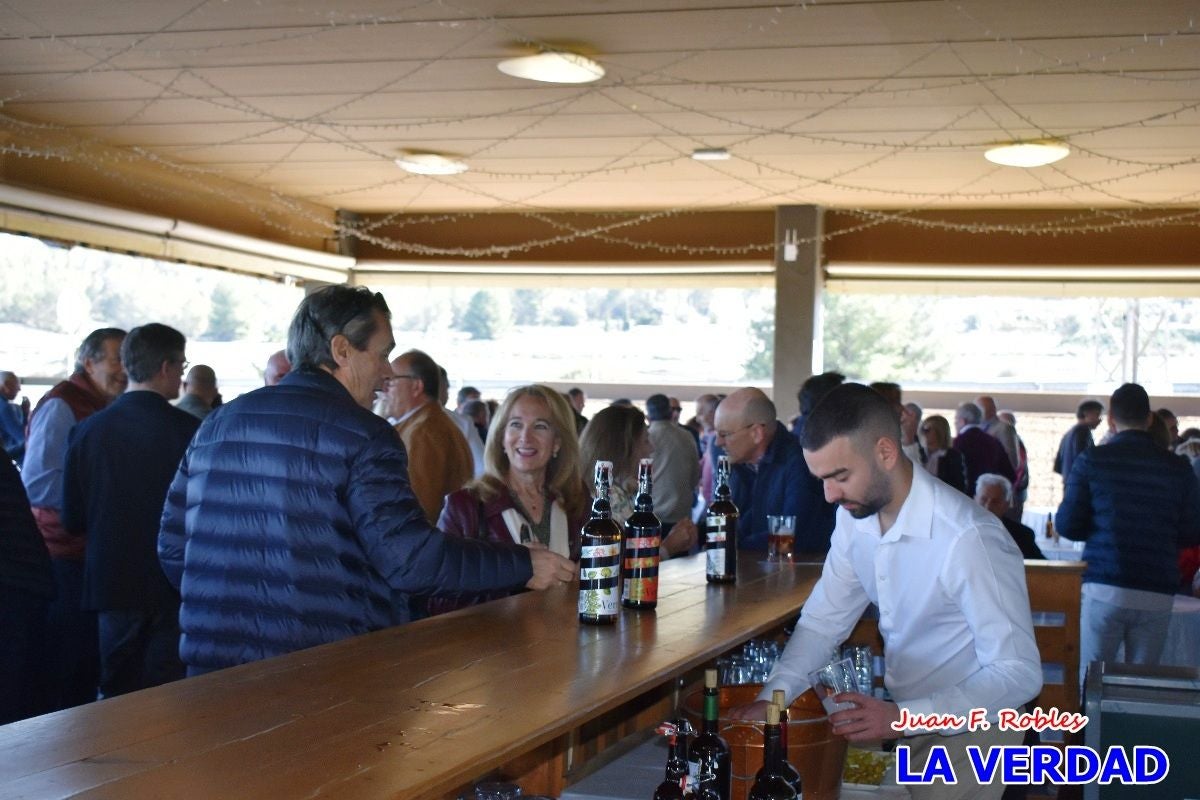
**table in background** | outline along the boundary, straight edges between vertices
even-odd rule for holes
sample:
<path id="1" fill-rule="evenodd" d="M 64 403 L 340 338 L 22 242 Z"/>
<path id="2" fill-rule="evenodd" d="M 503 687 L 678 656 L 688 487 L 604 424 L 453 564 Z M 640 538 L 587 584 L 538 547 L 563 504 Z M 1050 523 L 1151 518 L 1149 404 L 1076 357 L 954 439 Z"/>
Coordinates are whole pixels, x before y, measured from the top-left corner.
<path id="1" fill-rule="evenodd" d="M 680 677 L 752 637 L 772 631 L 795 615 L 820 574 L 817 566 L 764 565 L 748 554 L 741 562 L 736 586 L 707 586 L 702 555 L 663 563 L 659 607 L 656 613 L 624 612 L 616 626 L 584 627 L 577 622 L 576 592 L 568 587 L 517 596 L 450 614 L 0 727 L 0 797 L 224 798 L 311 797 L 424 799 L 445 797 L 493 770 L 522 781 L 527 793 L 559 794 L 571 773 L 626 731 L 596 721 L 629 714 L 628 725 L 648 727 L 673 709 Z"/>

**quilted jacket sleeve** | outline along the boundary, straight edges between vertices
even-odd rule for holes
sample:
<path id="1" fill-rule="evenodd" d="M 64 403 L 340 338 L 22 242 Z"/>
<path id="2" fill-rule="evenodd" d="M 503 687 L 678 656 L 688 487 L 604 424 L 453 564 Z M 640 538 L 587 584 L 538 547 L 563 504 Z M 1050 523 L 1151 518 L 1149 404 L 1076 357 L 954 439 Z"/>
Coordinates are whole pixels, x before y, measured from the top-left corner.
<path id="1" fill-rule="evenodd" d="M 409 593 L 425 593 L 433 591 L 482 591 L 523 586 L 532 575 L 530 557 L 524 548 L 501 547 L 491 543 L 448 537 L 428 523 L 409 485 L 406 454 L 391 428 L 382 428 L 355 457 L 351 467 L 346 502 L 353 526 L 370 561 L 393 590 Z"/>
<path id="2" fill-rule="evenodd" d="M 161 519 L 158 546 L 159 562 L 168 581 L 176 590 L 180 589 L 184 565 L 184 554 L 186 542 L 185 521 L 189 458 L 191 451 L 190 446 L 181 461 L 167 494 Z"/>

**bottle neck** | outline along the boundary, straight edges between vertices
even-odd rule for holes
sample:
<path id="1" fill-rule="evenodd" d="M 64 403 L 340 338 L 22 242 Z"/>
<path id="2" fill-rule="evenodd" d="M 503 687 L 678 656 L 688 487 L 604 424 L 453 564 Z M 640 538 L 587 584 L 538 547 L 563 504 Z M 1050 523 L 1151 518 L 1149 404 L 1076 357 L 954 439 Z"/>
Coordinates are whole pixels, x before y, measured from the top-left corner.
<path id="1" fill-rule="evenodd" d="M 719 693 L 717 689 L 713 688 L 706 688 L 704 692 L 704 707 L 703 730 L 704 734 L 718 734 L 719 702 Z"/>
<path id="2" fill-rule="evenodd" d="M 592 505 L 592 518 L 605 519 L 611 518 L 611 505 L 609 497 L 609 485 L 604 482 L 597 482 L 595 485 L 595 498 Z"/>
<path id="3" fill-rule="evenodd" d="M 781 734 L 779 725 L 764 724 L 764 768 L 767 774 L 776 775 L 780 773 L 779 764 L 781 757 Z"/>

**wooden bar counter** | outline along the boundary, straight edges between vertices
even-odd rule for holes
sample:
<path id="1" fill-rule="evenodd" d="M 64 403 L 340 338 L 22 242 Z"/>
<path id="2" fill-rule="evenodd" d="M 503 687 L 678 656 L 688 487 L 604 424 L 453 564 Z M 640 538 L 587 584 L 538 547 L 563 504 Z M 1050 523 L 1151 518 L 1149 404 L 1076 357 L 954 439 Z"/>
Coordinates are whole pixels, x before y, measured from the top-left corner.
<path id="1" fill-rule="evenodd" d="M 701 556 L 664 563 L 657 612 L 624 612 L 616 626 L 582 626 L 577 622 L 576 592 L 568 587 L 515 597 L 428 620 L 0 727 L 0 797 L 162 798 L 441 798 L 494 771 L 519 780 L 527 793 L 560 793 L 565 779 L 605 745 L 598 720 L 621 715 L 641 698 L 644 713 L 630 724 L 648 727 L 669 712 L 676 679 L 750 638 L 772 630 L 794 616 L 819 576 L 819 565 L 764 565 L 748 552 L 739 559 L 739 581 L 733 586 L 707 586 Z"/>

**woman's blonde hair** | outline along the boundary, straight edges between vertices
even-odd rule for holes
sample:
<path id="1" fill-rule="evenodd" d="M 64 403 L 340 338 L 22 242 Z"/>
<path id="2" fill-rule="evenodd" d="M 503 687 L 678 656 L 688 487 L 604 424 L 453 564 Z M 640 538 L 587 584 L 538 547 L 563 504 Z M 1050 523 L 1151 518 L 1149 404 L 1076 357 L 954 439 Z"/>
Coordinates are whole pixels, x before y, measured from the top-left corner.
<path id="1" fill-rule="evenodd" d="M 928 425 L 936 434 L 942 448 L 948 448 L 952 445 L 953 439 L 950 433 L 950 427 L 948 422 L 945 417 L 938 415 L 932 415 L 925 418 L 922 422 L 922 427 Z M 928 443 L 928 434 L 925 435 L 925 445 L 927 449 L 932 449 Z"/>
<path id="2" fill-rule="evenodd" d="M 538 383 L 512 389 L 495 414 L 488 433 L 484 455 L 485 473 L 469 486 L 482 500 L 490 500 L 508 491 L 506 480 L 511 464 L 504 448 L 504 436 L 513 406 L 521 397 L 533 397 L 542 400 L 549 408 L 549 419 L 559 443 L 558 451 L 547 464 L 545 488 L 556 497 L 570 520 L 583 514 L 588 502 L 580 471 L 579 444 L 576 432 L 573 410 L 562 395 L 550 387 Z"/>
<path id="3" fill-rule="evenodd" d="M 638 408 L 621 406 L 609 406 L 594 415 L 583 430 L 580 439 L 581 462 L 585 469 L 590 469 L 598 459 L 613 462 L 613 482 L 630 492 L 636 487 L 638 460 L 636 453 L 638 440 L 647 427 L 645 416 Z"/>

